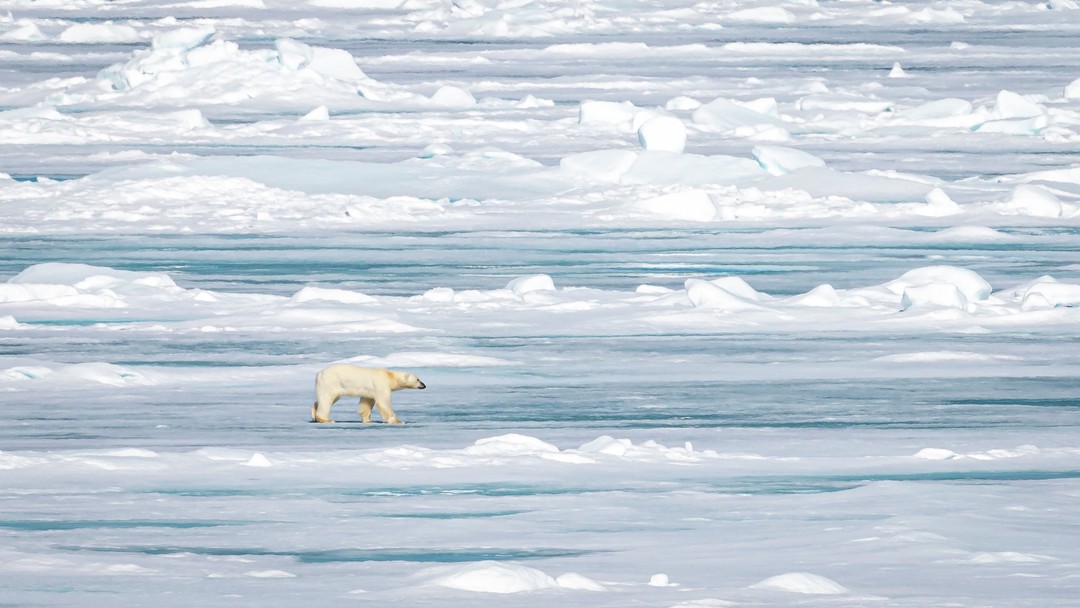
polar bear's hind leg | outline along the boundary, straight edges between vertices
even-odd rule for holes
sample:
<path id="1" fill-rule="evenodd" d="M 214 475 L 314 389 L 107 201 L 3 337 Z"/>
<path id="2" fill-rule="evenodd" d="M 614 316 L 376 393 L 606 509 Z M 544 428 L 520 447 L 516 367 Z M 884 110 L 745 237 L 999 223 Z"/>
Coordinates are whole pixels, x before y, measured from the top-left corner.
<path id="1" fill-rule="evenodd" d="M 371 423 L 371 413 L 375 403 L 373 399 L 368 397 L 364 397 L 360 400 L 358 409 L 362 423 Z"/>
<path id="2" fill-rule="evenodd" d="M 331 396 L 319 395 L 317 400 L 313 406 L 312 411 L 312 421 L 322 423 L 333 422 L 330 418 L 330 411 L 333 404 L 340 398 L 336 396 Z"/>

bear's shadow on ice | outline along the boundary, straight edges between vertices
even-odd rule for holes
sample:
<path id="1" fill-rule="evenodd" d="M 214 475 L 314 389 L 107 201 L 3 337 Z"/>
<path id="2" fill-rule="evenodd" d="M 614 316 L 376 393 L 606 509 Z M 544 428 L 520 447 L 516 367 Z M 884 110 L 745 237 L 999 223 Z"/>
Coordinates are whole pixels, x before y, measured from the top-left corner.
<path id="1" fill-rule="evenodd" d="M 324 427 L 329 429 L 336 428 L 368 428 L 385 426 L 390 427 L 413 427 L 420 426 L 418 423 L 410 422 L 406 424 L 390 424 L 383 421 L 375 420 L 365 423 L 359 420 L 336 420 L 330 423 L 320 423 L 309 419 L 308 424 L 320 427 Z"/>

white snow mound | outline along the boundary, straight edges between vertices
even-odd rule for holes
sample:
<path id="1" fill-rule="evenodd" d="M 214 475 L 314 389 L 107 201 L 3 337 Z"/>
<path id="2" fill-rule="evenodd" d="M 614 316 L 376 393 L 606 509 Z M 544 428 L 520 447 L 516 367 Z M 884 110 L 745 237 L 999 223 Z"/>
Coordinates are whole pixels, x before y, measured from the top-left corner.
<path id="1" fill-rule="evenodd" d="M 603 586 L 579 574 L 570 573 L 554 578 L 539 570 L 521 565 L 488 561 L 468 565 L 452 573 L 435 579 L 432 584 L 448 588 L 480 593 L 509 594 L 555 588 L 595 591 L 604 591 Z"/>
<path id="2" fill-rule="evenodd" d="M 885 284 L 886 289 L 901 296 L 901 311 L 924 306 L 936 306 L 968 310 L 970 303 L 988 300 L 992 290 L 991 285 L 974 271 L 952 266 L 930 266 L 915 269 L 907 272 L 897 279 Z"/>
<path id="3" fill-rule="evenodd" d="M 507 284 L 506 289 L 510 290 L 516 295 L 520 297 L 528 293 L 538 291 L 555 291 L 555 286 L 553 280 L 549 275 L 543 274 L 536 274 L 519 277 L 512 280 Z"/>
<path id="4" fill-rule="evenodd" d="M 794 593 L 827 595 L 849 593 L 848 589 L 828 578 L 815 574 L 803 572 L 792 572 L 770 577 L 750 587 L 757 589 L 770 589 Z"/>

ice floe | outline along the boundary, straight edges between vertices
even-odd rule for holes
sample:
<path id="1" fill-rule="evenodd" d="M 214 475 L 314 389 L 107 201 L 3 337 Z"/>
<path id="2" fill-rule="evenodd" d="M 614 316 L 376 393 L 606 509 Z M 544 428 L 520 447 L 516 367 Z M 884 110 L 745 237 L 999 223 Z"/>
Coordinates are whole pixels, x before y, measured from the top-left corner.
<path id="1" fill-rule="evenodd" d="M 215 38 L 215 29 L 208 27 L 180 29 L 156 34 L 150 49 L 135 51 L 130 61 L 108 67 L 93 80 L 52 93 L 45 101 L 56 106 L 101 107 L 175 107 L 181 105 L 269 105 L 282 109 L 309 107 L 314 102 L 337 109 L 359 108 L 365 101 L 405 101 L 446 105 L 444 100 L 424 98 L 397 90 L 367 77 L 347 51 L 313 46 L 287 38 L 277 40 L 272 50 L 244 50 L 234 42 Z M 459 95 L 455 95 L 451 105 L 457 105 Z"/>

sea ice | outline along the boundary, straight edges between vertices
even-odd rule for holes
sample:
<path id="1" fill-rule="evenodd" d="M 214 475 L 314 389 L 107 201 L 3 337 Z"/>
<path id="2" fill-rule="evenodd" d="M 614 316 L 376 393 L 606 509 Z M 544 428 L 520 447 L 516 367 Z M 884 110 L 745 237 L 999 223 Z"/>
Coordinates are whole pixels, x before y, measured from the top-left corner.
<path id="1" fill-rule="evenodd" d="M 46 101 L 60 106 L 101 107 L 127 106 L 148 107 L 186 105 L 194 101 L 201 106 L 249 104 L 272 97 L 271 103 L 280 108 L 310 108 L 314 102 L 333 108 L 354 108 L 362 105 L 361 99 L 374 100 L 420 101 L 420 96 L 402 93 L 366 77 L 348 52 L 341 49 L 313 47 L 291 39 L 278 39 L 273 50 L 244 50 L 235 42 L 213 38 L 215 30 L 203 27 L 182 29 L 156 35 L 150 49 L 136 51 L 129 61 L 103 69 L 94 81 L 75 85 L 49 95 Z"/>
<path id="2" fill-rule="evenodd" d="M 823 576 L 811 573 L 801 572 L 793 572 L 770 577 L 752 586 L 753 588 L 762 589 L 771 589 L 795 593 L 822 595 L 832 595 L 848 593 L 848 589 L 832 580 Z"/>
<path id="3" fill-rule="evenodd" d="M 532 275 L 519 277 L 512 280 L 506 285 L 506 289 L 521 297 L 532 292 L 543 291 L 555 291 L 555 286 L 551 277 L 545 274 Z"/>
<path id="4" fill-rule="evenodd" d="M 963 456 L 951 450 L 940 448 L 923 448 L 913 456 L 916 458 L 927 460 L 950 460 L 960 458 Z"/>
<path id="5" fill-rule="evenodd" d="M 607 588 L 595 581 L 578 573 L 568 572 L 555 577 L 556 584 L 559 588 L 573 590 L 593 591 L 596 592 L 607 591 Z"/>
<path id="6" fill-rule="evenodd" d="M 91 43 L 127 43 L 140 41 L 142 38 L 137 30 L 130 26 L 107 22 L 103 23 L 79 23 L 69 26 L 58 35 L 57 39 L 62 42 L 82 44 Z"/>
<path id="7" fill-rule="evenodd" d="M 0 40 L 13 41 L 42 41 L 48 38 L 34 21 L 25 21 L 19 25 L 0 34 Z"/>
<path id="8" fill-rule="evenodd" d="M 637 130 L 639 142 L 643 150 L 678 153 L 682 153 L 685 148 L 687 138 L 685 125 L 677 118 L 669 116 L 656 116 L 645 121 Z"/>
<path id="9" fill-rule="evenodd" d="M 380 357 L 369 355 L 361 355 L 347 359 L 346 362 L 364 366 L 381 367 L 399 367 L 403 368 L 418 367 L 486 367 L 510 365 L 515 365 L 513 361 L 502 358 L 460 353 L 428 352 L 409 352 L 391 353 Z"/>
<path id="10" fill-rule="evenodd" d="M 579 105 L 578 123 L 585 126 L 608 126 L 617 127 L 624 130 L 629 130 L 636 116 L 641 110 L 628 102 L 617 102 L 586 100 Z"/>
<path id="11" fill-rule="evenodd" d="M 254 453 L 249 460 L 242 464 L 245 466 L 261 468 L 272 467 L 274 463 L 264 455 L 260 453 Z"/>
<path id="12" fill-rule="evenodd" d="M 607 182 L 618 182 L 623 175 L 632 167 L 638 157 L 636 153 L 626 150 L 599 150 L 570 155 L 560 159 L 560 168 L 569 173 L 586 177 L 592 180 Z"/>
<path id="13" fill-rule="evenodd" d="M 976 273 L 967 269 L 947 266 L 928 266 L 906 272 L 898 278 L 885 284 L 884 287 L 895 294 L 903 295 L 913 289 L 926 288 L 927 294 L 948 292 L 952 289 L 967 301 L 982 301 L 987 299 L 990 295 L 992 288 L 988 282 Z"/>
<path id="14" fill-rule="evenodd" d="M 753 148 L 753 154 L 761 166 L 772 175 L 783 175 L 805 167 L 824 167 L 825 163 L 822 159 L 800 150 L 781 146 L 760 145 Z"/>
<path id="15" fill-rule="evenodd" d="M 1054 218 L 1062 217 L 1063 213 L 1062 201 L 1051 192 L 1041 186 L 1030 184 L 1019 184 L 1013 190 L 1003 207 L 1010 212 L 1026 215 Z"/>
<path id="16" fill-rule="evenodd" d="M 648 585 L 656 587 L 665 587 L 672 586 L 669 577 L 666 573 L 658 573 L 651 576 L 648 582 Z"/>
<path id="17" fill-rule="evenodd" d="M 1077 493 L 1075 381 L 1080 310 L 1076 224 L 1080 214 L 1080 79 L 1066 58 L 1076 54 L 1075 2 L 872 2 L 639 3 L 604 0 L 311 0 L 298 7 L 276 0 L 10 0 L 0 16 L 0 403 L 7 416 L 0 430 L 0 596 L 11 605 L 212 604 L 239 594 L 250 605 L 313 605 L 360 599 L 412 608 L 452 603 L 561 605 L 776 606 L 834 603 L 1073 606 L 1076 551 L 1067 533 Z M 308 424 L 313 374 L 333 361 L 417 371 L 431 388 L 400 397 L 409 425 Z"/>
<path id="18" fill-rule="evenodd" d="M 785 24 L 784 23 L 794 23 L 797 17 L 790 11 L 782 7 L 774 6 L 772 7 L 761 7 L 745 9 L 734 11 L 728 14 L 727 18 L 734 21 L 744 21 Z"/>
<path id="19" fill-rule="evenodd" d="M 263 579 L 295 578 L 296 574 L 287 571 L 274 569 L 276 570 L 254 570 L 245 572 L 244 576 Z"/>
<path id="20" fill-rule="evenodd" d="M 377 302 L 376 298 L 361 293 L 338 289 L 334 289 L 311 286 L 307 286 L 302 289 L 292 296 L 291 301 L 298 303 L 303 303 L 315 301 L 326 301 L 350 304 L 369 304 Z"/>
<path id="21" fill-rule="evenodd" d="M 697 279 L 688 279 L 685 284 L 687 295 L 695 307 L 730 312 L 760 310 L 756 302 L 759 298 L 759 294 L 735 276 L 713 281 L 705 281 Z"/>
<path id="22" fill-rule="evenodd" d="M 1080 77 L 1067 85 L 1064 90 L 1063 94 L 1065 98 L 1070 99 L 1080 99 Z"/>
<path id="23" fill-rule="evenodd" d="M 640 201 L 631 204 L 629 208 L 646 212 L 655 216 L 677 220 L 697 222 L 708 222 L 715 218 L 717 211 L 716 207 L 708 193 L 699 189 L 690 189 L 683 191 L 670 193 Z"/>
<path id="24" fill-rule="evenodd" d="M 1062 283 L 1052 279 L 1035 283 L 1026 289 L 1021 296 L 1021 308 L 1027 310 L 1042 307 L 1058 307 L 1062 306 L 1073 307 L 1080 306 L 1080 285 Z"/>
<path id="25" fill-rule="evenodd" d="M 1002 90 L 998 94 L 994 105 L 990 112 L 989 119 L 994 120 L 1019 119 L 1042 116 L 1046 113 L 1043 107 L 1012 91 Z"/>
<path id="26" fill-rule="evenodd" d="M 831 285 L 823 284 L 804 294 L 794 296 L 788 300 L 789 303 L 803 306 L 820 307 L 833 307 L 841 305 L 841 299 L 836 290 Z"/>
<path id="27" fill-rule="evenodd" d="M 540 590 L 559 586 L 557 580 L 539 570 L 521 565 L 490 562 L 482 562 L 461 568 L 454 572 L 435 579 L 432 584 L 453 589 L 483 593 L 508 594 Z"/>
<path id="28" fill-rule="evenodd" d="M 556 453 L 560 450 L 554 445 L 535 438 L 518 434 L 508 434 L 500 436 L 481 439 L 476 441 L 473 446 L 466 447 L 463 451 L 467 454 L 480 456 L 493 455 L 509 456 L 530 455 L 549 453 Z"/>
<path id="29" fill-rule="evenodd" d="M 740 129 L 749 129 L 748 133 L 757 133 L 766 132 L 770 129 L 790 130 L 787 125 L 776 116 L 763 113 L 745 105 L 726 98 L 718 98 L 695 109 L 692 115 L 694 123 L 700 128 L 712 131 L 721 132 L 736 131 Z"/>

